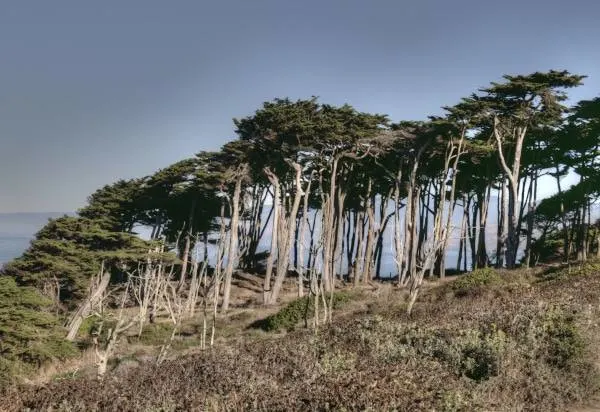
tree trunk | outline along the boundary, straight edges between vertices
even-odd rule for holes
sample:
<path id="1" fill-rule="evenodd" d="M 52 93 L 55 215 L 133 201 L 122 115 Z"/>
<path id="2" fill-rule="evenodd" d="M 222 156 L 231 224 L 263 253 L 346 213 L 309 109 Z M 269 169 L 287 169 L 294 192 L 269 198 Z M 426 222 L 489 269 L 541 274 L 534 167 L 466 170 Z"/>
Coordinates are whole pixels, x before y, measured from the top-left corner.
<path id="1" fill-rule="evenodd" d="M 357 286 L 360 280 L 361 276 L 360 262 L 362 257 L 365 231 L 365 225 L 364 212 L 360 210 L 357 214 L 358 227 L 357 238 L 357 245 L 355 253 L 354 260 L 352 263 L 353 281 L 354 286 Z"/>
<path id="2" fill-rule="evenodd" d="M 227 263 L 224 274 L 224 282 L 223 299 L 221 308 L 222 312 L 226 312 L 229 308 L 233 271 L 238 262 L 238 228 L 239 222 L 240 200 L 243 176 L 246 170 L 240 170 L 236 181 L 232 201 L 232 213 L 230 223 L 230 233 L 228 251 Z"/>
<path id="3" fill-rule="evenodd" d="M 558 193 L 560 197 L 560 214 L 562 226 L 563 234 L 563 256 L 564 262 L 568 263 L 569 259 L 569 230 L 568 223 L 565 212 L 564 208 L 563 193 L 559 174 L 560 170 L 558 164 L 556 167 L 556 176 L 555 174 L 557 185 Z"/>
<path id="4" fill-rule="evenodd" d="M 490 198 L 491 186 L 488 186 L 485 192 L 478 194 L 479 204 L 480 204 L 479 225 L 478 245 L 477 256 L 477 267 L 480 268 L 487 267 L 488 263 L 488 258 L 486 244 L 486 230 L 487 220 Z"/>
<path id="5" fill-rule="evenodd" d="M 519 228 L 520 217 L 518 213 L 519 207 L 519 192 L 521 155 L 524 141 L 527 131 L 527 127 L 523 126 L 519 126 L 513 129 L 514 141 L 515 141 L 512 167 L 509 167 L 504 156 L 503 147 L 504 137 L 501 132 L 499 126 L 499 120 L 496 116 L 494 120 L 494 125 L 493 129 L 496 140 L 501 165 L 508 179 L 509 184 L 508 227 L 508 234 L 506 252 L 506 262 L 507 268 L 511 269 L 516 266 L 516 257 L 518 252 L 520 235 Z"/>
<path id="6" fill-rule="evenodd" d="M 301 178 L 302 168 L 300 164 L 294 162 L 290 162 L 295 171 L 295 193 L 293 203 L 286 223 L 282 218 L 283 225 L 282 230 L 282 247 L 279 251 L 277 265 L 277 271 L 274 285 L 268 299 L 268 304 L 275 304 L 277 300 L 289 267 L 291 248 L 295 235 L 296 223 L 298 212 L 301 200 L 304 194 L 302 188 Z"/>
<path id="7" fill-rule="evenodd" d="M 457 271 L 461 271 L 461 265 L 463 257 L 463 251 L 465 243 L 466 243 L 468 214 L 466 212 L 466 196 L 463 196 L 463 213 L 459 238 L 458 254 L 456 267 Z M 466 255 L 464 256 L 465 260 L 466 260 Z"/>
<path id="8" fill-rule="evenodd" d="M 271 279 L 273 270 L 274 260 L 277 252 L 278 236 L 279 229 L 278 226 L 280 218 L 279 217 L 281 205 L 280 183 L 277 177 L 269 168 L 265 168 L 264 171 L 274 189 L 273 204 L 273 221 L 271 237 L 271 245 L 269 254 L 267 260 L 265 278 L 263 288 L 263 304 L 269 304 L 269 295 L 271 291 Z"/>
<path id="9" fill-rule="evenodd" d="M 362 278 L 364 284 L 370 281 L 372 277 L 373 265 L 373 252 L 375 233 L 377 229 L 372 206 L 372 200 L 368 200 L 369 205 L 367 206 L 368 226 L 367 236 L 367 240 L 363 262 L 362 269 Z"/>
<path id="10" fill-rule="evenodd" d="M 397 174 L 395 182 L 394 191 L 394 205 L 395 209 L 394 220 L 394 235 L 395 257 L 395 261 L 398 279 L 399 282 L 401 282 L 401 278 L 403 262 L 403 254 L 402 252 L 403 246 L 401 234 L 400 209 L 400 185 L 402 176 L 402 172 L 401 167 Z"/>
<path id="11" fill-rule="evenodd" d="M 404 242 L 403 260 L 404 264 L 399 281 L 400 285 L 405 286 L 409 280 L 413 278 L 416 273 L 417 233 L 417 224 L 420 189 L 417 180 L 417 174 L 420 158 L 427 145 L 422 145 L 414 158 L 407 187 L 408 196 L 407 198 L 404 227 Z"/>
<path id="12" fill-rule="evenodd" d="M 531 252 L 533 233 L 534 213 L 536 208 L 537 198 L 537 170 L 532 178 L 532 181 L 530 185 L 529 202 L 527 217 L 527 231 L 526 248 L 525 267 L 529 268 L 531 265 Z"/>
<path id="13" fill-rule="evenodd" d="M 472 208 L 469 209 L 472 214 L 468 222 L 469 242 L 470 249 L 471 253 L 471 269 L 474 270 L 477 264 L 477 247 L 476 249 L 477 241 L 477 220 L 479 212 L 479 203 L 476 201 L 472 201 Z"/>
<path id="14" fill-rule="evenodd" d="M 101 268 L 98 274 L 98 278 L 96 282 L 92 282 L 88 296 L 84 302 L 80 306 L 67 325 L 68 332 L 66 338 L 69 341 L 74 341 L 84 319 L 88 317 L 94 307 L 100 303 L 110 281 L 110 273 L 104 270 L 104 264 L 103 262 Z"/>
<path id="15" fill-rule="evenodd" d="M 335 213 L 334 226 L 334 262 L 332 262 L 332 267 L 335 268 L 335 259 L 340 259 L 339 266 L 339 270 L 333 270 L 332 275 L 334 279 L 338 276 L 341 281 L 342 273 L 341 266 L 343 262 L 343 246 L 342 242 L 343 236 L 343 227 L 342 223 L 344 216 L 344 204 L 346 195 L 340 186 L 338 186 L 336 200 L 337 198 L 337 213 Z"/>
<path id="16" fill-rule="evenodd" d="M 298 273 L 298 297 L 304 297 L 304 281 L 305 269 L 304 265 L 305 251 L 304 242 L 306 229 L 309 224 L 309 209 L 308 204 L 312 182 L 310 178 L 305 191 L 303 202 L 303 206 L 298 238 L 299 248 L 298 265 L 296 269 Z"/>
<path id="17" fill-rule="evenodd" d="M 334 258 L 333 247 L 334 226 L 335 204 L 335 194 L 337 189 L 336 182 L 338 165 L 341 158 L 340 154 L 334 156 L 332 164 L 332 169 L 330 179 L 330 188 L 327 201 L 323 203 L 324 210 L 323 215 L 322 235 L 323 237 L 323 277 L 325 292 L 333 290 L 334 286 L 333 270 Z"/>

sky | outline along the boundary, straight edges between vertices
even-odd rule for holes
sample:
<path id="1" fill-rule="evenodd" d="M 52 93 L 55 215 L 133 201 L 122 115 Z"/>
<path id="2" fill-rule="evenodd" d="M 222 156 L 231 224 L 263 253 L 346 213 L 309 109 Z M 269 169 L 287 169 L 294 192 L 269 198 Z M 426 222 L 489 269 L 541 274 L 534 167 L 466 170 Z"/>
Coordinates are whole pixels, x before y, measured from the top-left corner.
<path id="1" fill-rule="evenodd" d="M 0 1 L 0 212 L 74 211 L 85 204 L 86 197 L 97 188 L 121 178 L 141 177 L 202 150 L 215 150 L 235 137 L 232 119 L 251 115 L 263 102 L 277 97 L 306 98 L 316 94 L 324 102 L 334 104 L 348 103 L 363 111 L 388 114 L 393 121 L 424 119 L 492 81 L 500 80 L 502 74 L 521 74 L 539 70 L 562 69 L 590 76 L 583 86 L 571 92 L 573 101 L 600 96 L 600 24 L 600 2 L 589 0 L 530 0 L 526 1 L 438 0 L 401 1 L 393 0 L 251 0 L 175 0 L 31 1 Z"/>

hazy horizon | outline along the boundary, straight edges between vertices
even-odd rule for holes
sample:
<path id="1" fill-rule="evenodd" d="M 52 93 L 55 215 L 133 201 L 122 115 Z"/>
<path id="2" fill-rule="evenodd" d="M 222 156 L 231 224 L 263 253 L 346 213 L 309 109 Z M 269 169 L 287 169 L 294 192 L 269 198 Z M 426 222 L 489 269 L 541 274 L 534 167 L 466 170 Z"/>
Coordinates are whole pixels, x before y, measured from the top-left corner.
<path id="1" fill-rule="evenodd" d="M 600 31 L 596 18 L 600 13 L 600 3 L 578 0 L 569 3 L 567 16 L 564 1 L 522 2 L 511 0 L 495 5 L 474 0 L 402 2 L 387 0 L 342 0 L 291 2 L 226 0 L 218 2 L 140 0 L 85 3 L 73 0 L 59 0 L 51 2 L 8 2 L 0 14 L 0 45 L 5 57 L 0 69 L 0 212 L 28 212 L 44 210 L 75 210 L 83 206 L 89 193 L 116 180 L 144 176 L 203 150 L 215 150 L 234 137 L 232 118 L 250 115 L 265 101 L 278 97 L 306 98 L 316 94 L 324 102 L 334 104 L 350 103 L 362 111 L 388 114 L 393 121 L 425 118 L 506 74 L 527 73 L 539 70 L 564 69 L 590 76 L 583 87 L 571 91 L 572 102 L 600 94 L 600 49 L 596 44 Z"/>

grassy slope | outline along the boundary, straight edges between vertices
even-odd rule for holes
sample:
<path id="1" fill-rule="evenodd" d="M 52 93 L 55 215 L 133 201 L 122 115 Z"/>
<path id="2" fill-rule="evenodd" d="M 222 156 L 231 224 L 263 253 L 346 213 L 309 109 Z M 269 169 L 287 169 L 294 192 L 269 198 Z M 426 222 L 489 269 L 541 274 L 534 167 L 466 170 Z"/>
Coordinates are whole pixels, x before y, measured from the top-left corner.
<path id="1" fill-rule="evenodd" d="M 255 320 L 250 311 L 223 322 L 224 334 L 231 337 L 211 351 L 179 356 L 157 367 L 149 362 L 114 374 L 101 383 L 85 376 L 51 382 L 42 386 L 24 386 L 0 397 L 0 410 L 40 409 L 69 410 L 371 410 L 452 411 L 565 410 L 565 406 L 590 398 L 597 390 L 599 380 L 595 367 L 600 341 L 599 318 L 600 266 L 589 265 L 580 270 L 553 270 L 539 274 L 482 272 L 429 289 L 418 302 L 410 319 L 404 313 L 404 292 L 391 290 L 379 296 L 366 292 L 356 293 L 354 300 L 337 311 L 333 325 L 315 334 L 301 328 L 276 335 L 239 328 Z"/>

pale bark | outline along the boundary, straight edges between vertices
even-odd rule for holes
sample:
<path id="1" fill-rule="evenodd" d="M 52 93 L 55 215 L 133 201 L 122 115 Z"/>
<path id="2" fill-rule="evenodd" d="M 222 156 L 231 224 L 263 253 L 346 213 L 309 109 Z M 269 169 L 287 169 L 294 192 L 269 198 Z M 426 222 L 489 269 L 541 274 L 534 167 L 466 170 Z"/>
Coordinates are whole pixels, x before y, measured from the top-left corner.
<path id="1" fill-rule="evenodd" d="M 456 267 L 457 271 L 460 271 L 463 258 L 463 253 L 464 247 L 466 243 L 468 214 L 466 211 L 466 196 L 463 196 L 463 211 L 461 223 L 461 229 L 460 231 L 458 252 L 457 263 Z M 464 257 L 466 263 L 466 253 L 465 252 Z"/>
<path id="2" fill-rule="evenodd" d="M 339 185 L 338 187 L 337 194 L 337 213 L 334 214 L 334 228 L 335 232 L 334 237 L 334 260 L 332 264 L 333 271 L 331 276 L 335 279 L 337 277 L 342 278 L 342 271 L 341 267 L 343 262 L 343 224 L 342 224 L 344 216 L 344 205 L 346 194 Z M 339 263 L 338 270 L 336 270 L 336 263 Z"/>
<path id="3" fill-rule="evenodd" d="M 526 251 L 525 266 L 530 268 L 531 264 L 532 250 L 531 252 L 532 244 L 533 233 L 534 213 L 536 208 L 537 198 L 537 172 L 535 172 L 532 181 L 530 185 L 529 198 L 529 203 L 527 217 L 527 230 L 526 247 Z"/>
<path id="4" fill-rule="evenodd" d="M 322 255 L 323 259 L 323 278 L 325 291 L 333 290 L 334 286 L 333 272 L 334 258 L 333 243 L 334 229 L 335 201 L 337 171 L 339 162 L 342 156 L 338 154 L 334 156 L 332 163 L 332 169 L 330 179 L 330 190 L 327 196 L 327 200 L 323 202 L 323 222 L 322 226 L 323 246 L 323 251 Z M 321 182 L 321 188 L 323 187 Z"/>
<path id="5" fill-rule="evenodd" d="M 423 144 L 419 149 L 414 157 L 407 188 L 408 195 L 406 205 L 404 228 L 404 242 L 403 260 L 404 264 L 399 281 L 400 285 L 405 286 L 411 278 L 413 278 L 416 272 L 416 263 L 417 245 L 418 241 L 417 236 L 417 224 L 419 203 L 420 191 L 417 180 L 417 173 L 419 166 L 420 159 L 425 150 L 427 145 Z"/>
<path id="6" fill-rule="evenodd" d="M 268 168 L 265 168 L 264 171 L 273 187 L 273 220 L 270 251 L 267 260 L 266 271 L 263 288 L 263 302 L 265 305 L 269 303 L 269 297 L 271 290 L 271 281 L 273 270 L 274 260 L 277 252 L 279 225 L 280 218 L 279 217 L 281 205 L 280 193 L 281 191 L 279 180 L 275 174 Z"/>
<path id="7" fill-rule="evenodd" d="M 395 209 L 394 220 L 394 233 L 395 261 L 398 280 L 401 284 L 401 278 L 403 262 L 403 252 L 402 254 L 403 245 L 401 233 L 400 210 L 400 185 L 402 176 L 402 172 L 401 167 L 397 174 L 394 187 L 394 205 Z"/>
<path id="8" fill-rule="evenodd" d="M 277 270 L 274 284 L 271 292 L 268 298 L 268 304 L 275 304 L 277 300 L 289 267 L 291 250 L 294 238 L 296 226 L 296 221 L 301 200 L 304 195 L 301 178 L 302 168 L 300 164 L 294 162 L 290 162 L 295 172 L 295 191 L 294 198 L 289 215 L 283 220 L 281 229 L 282 231 L 282 246 L 279 250 L 277 264 Z"/>
<path id="9" fill-rule="evenodd" d="M 104 270 L 104 264 L 103 262 L 101 268 L 98 274 L 98 278 L 92 281 L 92 282 L 88 296 L 75 313 L 67 325 L 68 332 L 66 338 L 68 341 L 74 341 L 84 319 L 88 317 L 96 306 L 101 303 L 101 301 L 108 286 L 110 281 L 110 273 Z"/>
<path id="10" fill-rule="evenodd" d="M 96 362 L 97 368 L 97 376 L 99 380 L 103 379 L 107 371 L 108 361 L 114 354 L 120 335 L 134 325 L 136 319 L 126 319 L 124 312 L 124 308 L 128 293 L 130 284 L 129 281 L 122 295 L 121 302 L 116 324 L 114 328 L 109 329 L 107 336 L 108 341 L 105 348 L 101 352 L 97 338 L 96 336 L 94 339 L 94 347 L 97 360 Z M 101 333 L 102 326 L 101 325 L 100 332 Z"/>
<path id="11" fill-rule="evenodd" d="M 227 263 L 224 274 L 224 282 L 223 299 L 221 309 L 224 313 L 229 309 L 230 301 L 231 287 L 234 268 L 236 268 L 238 263 L 238 233 L 240 206 L 240 197 L 241 193 L 243 176 L 246 172 L 246 168 L 244 167 L 237 171 L 238 177 L 237 175 L 232 201 L 232 213 L 230 221 L 230 229 L 228 251 Z"/>
<path id="12" fill-rule="evenodd" d="M 518 225 L 520 218 L 518 211 L 519 203 L 519 191 L 520 173 L 521 157 L 524 142 L 528 127 L 522 126 L 515 127 L 512 131 L 514 139 L 514 159 L 510 168 L 506 161 L 503 150 L 503 144 L 505 139 L 500 129 L 500 120 L 495 116 L 493 130 L 497 145 L 500 163 L 509 183 L 508 225 L 507 241 L 506 244 L 506 262 L 507 268 L 514 268 L 516 264 L 516 260 L 519 244 L 519 229 Z"/>
<path id="13" fill-rule="evenodd" d="M 449 160 L 453 160 L 452 167 L 452 172 L 450 196 L 448 200 L 448 210 L 445 225 L 442 233 L 439 247 L 441 258 L 440 272 L 439 273 L 440 277 L 445 277 L 445 265 L 446 251 L 451 231 L 452 230 L 451 225 L 456 203 L 456 187 L 458 172 L 459 174 L 458 166 L 460 158 L 464 152 L 464 142 L 465 130 L 463 130 L 460 139 L 456 148 L 456 154 L 454 151 L 455 143 L 452 139 L 451 144 L 452 144 L 449 155 Z"/>
<path id="14" fill-rule="evenodd" d="M 304 297 L 304 290 L 305 268 L 304 264 L 305 246 L 304 241 L 307 227 L 309 224 L 309 209 L 308 205 L 312 183 L 312 174 L 311 177 L 306 188 L 303 200 L 303 206 L 298 238 L 299 248 L 298 264 L 296 268 L 298 275 L 298 297 Z"/>
<path id="15" fill-rule="evenodd" d="M 359 211 L 356 216 L 357 221 L 358 225 L 357 230 L 357 244 L 354 259 L 352 263 L 353 281 L 354 286 L 357 286 L 361 278 L 361 271 L 359 266 L 361 257 L 362 255 L 364 240 L 365 225 L 364 220 L 364 211 Z"/>
<path id="16" fill-rule="evenodd" d="M 372 187 L 372 179 L 369 177 L 368 183 L 367 194 L 365 200 L 365 208 L 368 222 L 367 231 L 367 240 L 362 264 L 361 273 L 363 283 L 367 283 L 371 280 L 373 267 L 373 253 L 375 234 L 377 229 L 375 219 L 373 208 Z"/>

